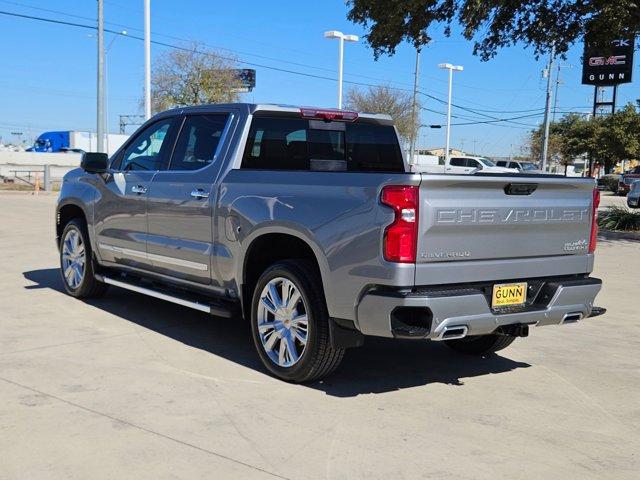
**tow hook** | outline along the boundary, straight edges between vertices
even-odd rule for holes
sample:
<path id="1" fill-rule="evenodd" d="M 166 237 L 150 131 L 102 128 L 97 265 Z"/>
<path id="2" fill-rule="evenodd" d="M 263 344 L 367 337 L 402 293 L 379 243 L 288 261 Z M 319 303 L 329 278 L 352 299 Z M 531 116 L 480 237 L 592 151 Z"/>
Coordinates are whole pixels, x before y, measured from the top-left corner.
<path id="1" fill-rule="evenodd" d="M 502 326 L 498 329 L 496 333 L 503 335 L 507 335 L 517 337 L 527 337 L 529 333 L 529 325 L 525 324 L 513 324 L 507 325 Z"/>

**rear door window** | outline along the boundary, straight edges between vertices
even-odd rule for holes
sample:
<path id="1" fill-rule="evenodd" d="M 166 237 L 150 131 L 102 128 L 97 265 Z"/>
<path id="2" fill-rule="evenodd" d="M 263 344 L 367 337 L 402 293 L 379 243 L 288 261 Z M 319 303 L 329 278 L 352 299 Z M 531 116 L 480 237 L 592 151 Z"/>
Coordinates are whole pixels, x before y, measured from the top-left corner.
<path id="1" fill-rule="evenodd" d="M 252 122 L 243 158 L 242 168 L 284 170 L 343 171 L 366 172 L 404 172 L 404 165 L 395 130 L 392 126 L 360 122 L 351 123 L 339 122 L 325 122 L 300 118 L 255 116 Z"/>
<path id="2" fill-rule="evenodd" d="M 190 115 L 186 117 L 178 138 L 169 166 L 169 170 L 197 170 L 206 166 L 212 163 L 228 118 L 228 114 L 210 114 L 208 115 Z"/>

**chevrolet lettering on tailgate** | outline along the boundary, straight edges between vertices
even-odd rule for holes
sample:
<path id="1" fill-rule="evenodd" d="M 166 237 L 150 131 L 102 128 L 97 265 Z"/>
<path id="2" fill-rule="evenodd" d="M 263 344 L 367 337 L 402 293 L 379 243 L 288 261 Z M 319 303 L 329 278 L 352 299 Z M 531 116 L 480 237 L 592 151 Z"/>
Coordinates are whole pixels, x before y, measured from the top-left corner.
<path id="1" fill-rule="evenodd" d="M 482 223 L 488 224 L 495 223 L 555 222 L 581 222 L 588 221 L 590 213 L 589 209 L 532 208 L 504 209 L 469 208 L 449 208 L 445 209 L 437 209 L 436 223 L 444 223 L 448 224 L 455 223 L 463 224 Z"/>

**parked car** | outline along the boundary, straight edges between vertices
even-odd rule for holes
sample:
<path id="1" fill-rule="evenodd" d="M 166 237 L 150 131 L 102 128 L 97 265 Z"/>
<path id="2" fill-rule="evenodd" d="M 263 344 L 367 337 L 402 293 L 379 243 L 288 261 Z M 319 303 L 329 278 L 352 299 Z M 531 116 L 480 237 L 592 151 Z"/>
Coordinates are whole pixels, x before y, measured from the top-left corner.
<path id="1" fill-rule="evenodd" d="M 451 157 L 449 163 L 445 165 L 445 173 L 450 173 L 467 174 L 479 171 L 486 173 L 518 173 L 518 170 L 509 168 L 499 167 L 491 160 L 485 157 L 471 157 L 473 156 L 459 157 Z"/>
<path id="2" fill-rule="evenodd" d="M 229 104 L 182 108 L 161 113 L 149 120 L 113 155 L 84 153 L 81 167 L 65 175 L 56 209 L 56 232 L 62 282 L 69 295 L 80 298 L 102 295 L 109 284 L 228 319 L 247 318 L 257 355 L 270 373 L 289 382 L 307 382 L 325 377 L 339 365 L 347 348 L 362 345 L 365 336 L 441 341 L 460 353 L 484 355 L 501 350 L 536 326 L 565 324 L 604 313 L 593 305 L 602 281 L 589 275 L 593 267 L 599 194 L 593 180 L 548 176 L 526 177 L 502 173 L 472 175 L 409 173 L 391 117 L 335 110 L 256 104 Z M 402 355 L 388 361 L 402 362 Z"/>
<path id="3" fill-rule="evenodd" d="M 622 196 L 627 195 L 630 190 L 631 184 L 640 179 L 640 166 L 628 170 L 619 177 L 618 188 L 617 193 Z"/>
<path id="4" fill-rule="evenodd" d="M 431 162 L 418 162 L 413 165 L 413 171 L 420 173 L 443 173 L 464 174 L 487 173 L 518 173 L 517 169 L 510 169 L 496 166 L 492 160 L 485 157 L 467 156 L 451 156 L 448 161 L 444 160 L 441 162 L 429 161 Z"/>
<path id="5" fill-rule="evenodd" d="M 498 167 L 502 167 L 506 168 L 515 169 L 522 173 L 542 173 L 542 169 L 541 171 L 536 163 L 523 161 L 505 160 L 500 160 L 495 162 Z"/>
<path id="6" fill-rule="evenodd" d="M 627 205 L 631 208 L 640 208 L 640 179 L 637 179 L 631 184 L 629 193 L 627 195 Z"/>

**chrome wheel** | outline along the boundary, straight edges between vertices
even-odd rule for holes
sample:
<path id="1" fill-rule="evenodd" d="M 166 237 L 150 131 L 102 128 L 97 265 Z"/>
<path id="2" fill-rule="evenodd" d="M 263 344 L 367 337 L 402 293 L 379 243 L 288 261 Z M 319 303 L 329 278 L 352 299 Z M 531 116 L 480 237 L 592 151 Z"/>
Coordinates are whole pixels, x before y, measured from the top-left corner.
<path id="1" fill-rule="evenodd" d="M 269 281 L 262 291 L 260 297 L 257 314 L 257 322 L 258 334 L 263 348 L 273 363 L 281 367 L 289 367 L 297 363 L 304 354 L 308 338 L 308 327 L 307 308 L 299 290 L 293 282 L 283 277 L 278 277 Z"/>
<path id="2" fill-rule="evenodd" d="M 75 289 L 80 285 L 84 277 L 85 271 L 86 259 L 85 246 L 78 230 L 73 228 L 68 230 L 62 242 L 62 270 L 63 276 L 67 284 L 70 288 Z"/>

